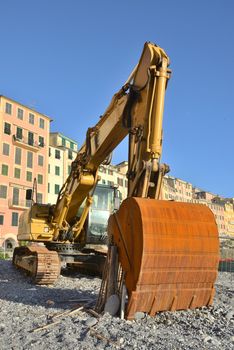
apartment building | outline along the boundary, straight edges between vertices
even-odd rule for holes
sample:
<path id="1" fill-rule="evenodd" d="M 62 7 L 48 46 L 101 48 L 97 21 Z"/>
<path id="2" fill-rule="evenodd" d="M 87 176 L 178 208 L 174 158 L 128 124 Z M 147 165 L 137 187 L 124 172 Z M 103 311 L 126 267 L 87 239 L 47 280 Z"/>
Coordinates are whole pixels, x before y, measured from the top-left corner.
<path id="1" fill-rule="evenodd" d="M 226 232 L 229 236 L 233 236 L 234 238 L 234 199 L 232 198 L 233 199 L 228 199 L 225 204 L 225 208 L 224 213 L 226 228 Z"/>
<path id="2" fill-rule="evenodd" d="M 161 199 L 168 200 L 172 200 L 184 202 L 192 202 L 193 196 L 193 189 L 192 184 L 177 178 L 170 176 L 165 176 L 163 180 L 162 188 L 161 193 Z"/>
<path id="3" fill-rule="evenodd" d="M 0 98 L 0 247 L 4 242 L 7 247 L 14 246 L 17 241 L 17 234 L 19 215 L 31 204 L 25 200 L 25 190 L 32 187 L 34 178 L 37 178 L 37 189 L 38 191 L 37 202 L 47 202 L 47 187 L 48 179 L 46 170 L 48 166 L 48 149 L 50 125 L 51 118 L 10 98 L 1 95 Z"/>
<path id="4" fill-rule="evenodd" d="M 160 195 L 160 199 L 165 200 L 176 200 L 176 190 L 174 186 L 172 186 L 170 182 L 168 182 L 166 178 L 164 178 L 162 184 L 161 192 Z"/>
<path id="5" fill-rule="evenodd" d="M 218 229 L 220 235 L 225 235 L 227 230 L 225 219 L 225 208 L 223 204 L 219 201 L 216 200 L 217 196 L 217 195 L 207 191 L 201 191 L 195 190 L 194 193 L 194 197 L 193 201 L 194 203 L 198 203 L 206 205 L 211 209 L 215 217 Z"/>
<path id="6" fill-rule="evenodd" d="M 48 203 L 52 204 L 56 204 L 58 194 L 62 186 L 66 180 L 71 170 L 71 165 L 72 161 L 76 158 L 78 146 L 77 142 L 58 132 L 51 132 L 49 140 L 49 153 L 48 176 Z"/>
<path id="7" fill-rule="evenodd" d="M 208 202 L 212 202 L 212 200 L 216 197 L 218 196 L 212 193 L 207 191 L 203 191 L 199 189 L 195 189 L 194 187 L 194 199 L 197 199 L 204 200 Z"/>
<path id="8" fill-rule="evenodd" d="M 230 236 L 234 236 L 234 199 L 232 198 L 222 198 L 218 196 L 217 196 L 213 198 L 212 202 L 217 204 L 223 208 L 223 225 L 225 225 L 225 233 Z"/>

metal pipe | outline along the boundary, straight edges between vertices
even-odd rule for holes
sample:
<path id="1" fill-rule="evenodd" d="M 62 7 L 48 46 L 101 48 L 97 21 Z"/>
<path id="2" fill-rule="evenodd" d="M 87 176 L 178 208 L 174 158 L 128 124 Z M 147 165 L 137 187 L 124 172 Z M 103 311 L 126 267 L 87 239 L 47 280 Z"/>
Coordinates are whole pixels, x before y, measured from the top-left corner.
<path id="1" fill-rule="evenodd" d="M 162 127 L 163 117 L 164 103 L 165 95 L 166 83 L 169 78 L 167 71 L 168 61 L 165 57 L 162 60 L 162 65 L 159 71 L 159 75 L 157 81 L 156 90 L 156 94 L 153 107 L 152 121 L 151 128 L 152 132 L 151 133 L 151 146 L 152 158 L 159 159 L 161 155 L 162 151 Z"/>

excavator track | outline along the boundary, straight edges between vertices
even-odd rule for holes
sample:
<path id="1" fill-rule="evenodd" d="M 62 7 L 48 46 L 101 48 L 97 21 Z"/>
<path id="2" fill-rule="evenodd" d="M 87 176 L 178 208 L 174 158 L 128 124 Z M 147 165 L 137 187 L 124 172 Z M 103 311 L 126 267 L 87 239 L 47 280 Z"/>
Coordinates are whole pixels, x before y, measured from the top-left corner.
<path id="1" fill-rule="evenodd" d="M 211 305 L 215 294 L 214 284 L 218 273 L 219 249 L 218 231 L 214 217 L 210 209 L 203 205 L 197 204 L 137 198 L 128 198 L 121 205 L 119 210 L 109 218 L 108 231 L 113 237 L 114 243 L 118 248 L 119 260 L 125 274 L 125 282 L 128 293 L 128 303 L 125 314 L 128 319 L 133 319 L 137 311 L 145 312 L 153 316 L 159 311 L 189 309 Z"/>
<path id="2" fill-rule="evenodd" d="M 27 272 L 33 279 L 35 284 L 43 285 L 47 285 L 52 284 L 57 280 L 60 274 L 60 260 L 57 252 L 48 250 L 47 248 L 35 244 L 35 245 L 16 247 L 14 251 L 13 258 L 13 264 L 18 268 Z"/>

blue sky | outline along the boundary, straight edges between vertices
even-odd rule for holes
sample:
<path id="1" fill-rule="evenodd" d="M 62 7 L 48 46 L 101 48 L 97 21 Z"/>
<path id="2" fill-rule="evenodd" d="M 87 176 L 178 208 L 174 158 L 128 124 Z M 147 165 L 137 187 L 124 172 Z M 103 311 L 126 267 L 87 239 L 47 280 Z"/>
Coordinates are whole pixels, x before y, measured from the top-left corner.
<path id="1" fill-rule="evenodd" d="M 234 87 L 234 27 L 233 22 L 234 0 L 169 0 L 165 1 L 149 0 L 83 0 L 53 0 L 47 1 L 19 0 L 0 0 L 1 62 L 0 93 L 32 107 L 54 118 L 51 127 L 52 131 L 59 131 L 78 141 L 79 146 L 83 143 L 87 128 L 94 125 L 109 103 L 112 96 L 123 84 L 139 58 L 145 41 L 152 41 L 163 47 L 171 58 L 172 77 L 168 87 L 165 105 L 163 161 L 170 165 L 172 175 L 191 182 L 198 187 L 229 197 L 234 196 L 233 178 L 234 170 L 233 143 L 234 121 L 233 115 Z M 120 162 L 127 158 L 126 142 L 115 151 L 114 162 Z"/>

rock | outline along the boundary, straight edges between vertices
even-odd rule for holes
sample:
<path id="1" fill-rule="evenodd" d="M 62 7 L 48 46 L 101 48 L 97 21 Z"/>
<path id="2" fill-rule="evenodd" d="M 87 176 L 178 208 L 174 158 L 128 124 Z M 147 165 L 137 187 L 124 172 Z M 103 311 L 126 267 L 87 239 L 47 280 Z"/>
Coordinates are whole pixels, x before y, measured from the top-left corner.
<path id="1" fill-rule="evenodd" d="M 181 337 L 181 338 L 176 339 L 178 340 L 178 342 L 183 343 L 184 342 L 184 338 Z"/>
<path id="2" fill-rule="evenodd" d="M 97 324 L 98 320 L 97 319 L 93 317 L 89 317 L 85 322 L 85 325 L 88 327 L 92 327 Z"/>
<path id="3" fill-rule="evenodd" d="M 111 295 L 107 300 L 104 308 L 104 312 L 108 313 L 112 316 L 115 316 L 117 313 L 119 309 L 120 305 L 120 297 L 119 299 L 118 295 L 114 294 L 115 295 Z"/>
<path id="4" fill-rule="evenodd" d="M 207 336 L 204 338 L 204 342 L 207 343 L 212 343 L 212 337 L 211 336 Z"/>
<path id="5" fill-rule="evenodd" d="M 208 344 L 217 345 L 217 346 L 220 345 L 220 342 L 216 339 L 210 336 L 206 336 L 204 339 L 204 342 Z"/>
<path id="6" fill-rule="evenodd" d="M 6 329 L 6 325 L 3 323 L 1 323 L 0 326 L 0 330 L 1 332 L 5 330 Z"/>
<path id="7" fill-rule="evenodd" d="M 208 318 L 211 323 L 214 323 L 215 322 L 215 318 L 211 315 L 209 313 Z"/>
<path id="8" fill-rule="evenodd" d="M 168 319 L 167 318 L 164 322 L 165 325 L 171 325 L 172 323 L 172 321 Z"/>
<path id="9" fill-rule="evenodd" d="M 143 312 L 136 312 L 134 316 L 135 320 L 140 320 L 144 318 L 145 317 L 145 313 Z"/>
<path id="10" fill-rule="evenodd" d="M 229 322 L 234 316 L 234 311 L 233 310 L 229 311 L 226 315 L 226 318 Z"/>
<path id="11" fill-rule="evenodd" d="M 122 345 L 123 345 L 125 341 L 124 338 L 121 337 L 119 340 L 119 344 Z"/>

